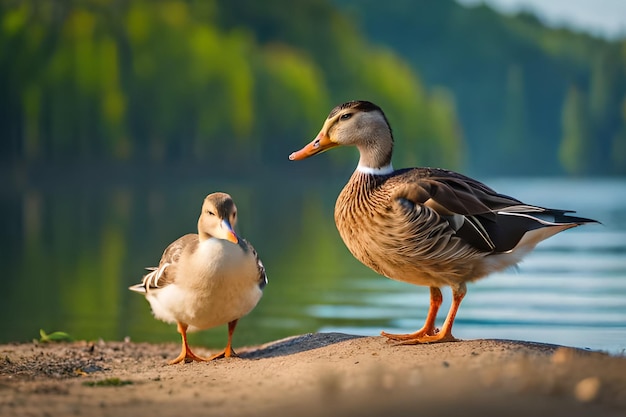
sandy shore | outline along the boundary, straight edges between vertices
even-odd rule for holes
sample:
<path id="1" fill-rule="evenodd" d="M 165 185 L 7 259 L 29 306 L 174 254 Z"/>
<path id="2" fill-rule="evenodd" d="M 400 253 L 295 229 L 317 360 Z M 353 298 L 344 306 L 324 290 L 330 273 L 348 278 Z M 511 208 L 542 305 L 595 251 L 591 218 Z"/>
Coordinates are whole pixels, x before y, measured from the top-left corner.
<path id="1" fill-rule="evenodd" d="M 303 335 L 260 346 L 239 350 L 240 357 L 204 363 L 193 363 L 168 366 L 165 362 L 178 354 L 179 345 L 120 342 L 85 342 L 42 344 L 0 344 L 0 416 L 208 416 L 406 416 L 488 415 L 499 416 L 622 416 L 626 415 L 626 358 L 556 346 L 516 341 L 476 340 L 433 345 L 395 346 L 380 337 L 362 337 L 332 333 Z M 210 355 L 210 351 L 197 347 L 196 354 Z"/>

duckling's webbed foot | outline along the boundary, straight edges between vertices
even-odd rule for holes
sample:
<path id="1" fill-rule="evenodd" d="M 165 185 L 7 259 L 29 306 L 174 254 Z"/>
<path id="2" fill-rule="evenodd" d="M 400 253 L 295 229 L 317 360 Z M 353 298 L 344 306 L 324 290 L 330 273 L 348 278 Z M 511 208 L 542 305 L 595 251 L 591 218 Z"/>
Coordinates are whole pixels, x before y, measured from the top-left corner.
<path id="1" fill-rule="evenodd" d="M 184 363 L 195 361 L 201 362 L 207 359 L 200 357 L 193 353 L 189 346 L 186 333 L 188 325 L 184 323 L 178 322 L 177 325 L 178 327 L 178 331 L 181 335 L 182 342 L 182 346 L 180 354 L 174 359 L 167 363 L 171 365 L 183 362 Z"/>

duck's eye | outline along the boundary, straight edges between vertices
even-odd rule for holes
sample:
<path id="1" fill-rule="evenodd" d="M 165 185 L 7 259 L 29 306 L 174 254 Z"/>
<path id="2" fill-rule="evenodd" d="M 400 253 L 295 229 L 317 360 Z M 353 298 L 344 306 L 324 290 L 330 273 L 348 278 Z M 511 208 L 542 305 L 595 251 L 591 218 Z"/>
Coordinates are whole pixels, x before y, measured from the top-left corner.
<path id="1" fill-rule="evenodd" d="M 345 120 L 349 119 L 352 115 L 352 113 L 346 113 L 340 116 L 340 120 Z"/>
<path id="2" fill-rule="evenodd" d="M 209 210 L 207 210 L 207 213 L 212 216 L 215 216 L 215 213 L 213 211 Z"/>

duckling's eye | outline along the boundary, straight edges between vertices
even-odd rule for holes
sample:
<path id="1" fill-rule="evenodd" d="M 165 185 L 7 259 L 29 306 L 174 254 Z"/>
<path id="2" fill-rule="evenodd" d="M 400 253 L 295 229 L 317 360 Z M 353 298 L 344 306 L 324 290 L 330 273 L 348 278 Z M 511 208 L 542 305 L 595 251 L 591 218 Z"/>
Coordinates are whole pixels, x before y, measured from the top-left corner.
<path id="1" fill-rule="evenodd" d="M 212 216 L 215 216 L 215 213 L 213 211 L 209 210 L 207 210 L 207 213 Z"/>
<path id="2" fill-rule="evenodd" d="M 346 113 L 340 116 L 340 120 L 345 120 L 349 119 L 352 115 L 352 113 Z"/>

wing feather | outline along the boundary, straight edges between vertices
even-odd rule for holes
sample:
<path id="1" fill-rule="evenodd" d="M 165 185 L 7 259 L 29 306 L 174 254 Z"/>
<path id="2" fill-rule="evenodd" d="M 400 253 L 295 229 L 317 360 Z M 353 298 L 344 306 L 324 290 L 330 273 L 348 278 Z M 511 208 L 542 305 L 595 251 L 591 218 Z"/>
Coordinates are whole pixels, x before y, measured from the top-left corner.
<path id="1" fill-rule="evenodd" d="M 165 249 L 162 256 L 158 267 L 147 267 L 146 270 L 151 271 L 144 276 L 141 283 L 128 288 L 137 292 L 144 293 L 162 288 L 175 282 L 176 278 L 176 273 L 179 260 L 185 250 L 193 251 L 199 242 L 198 234 L 187 234 L 173 242 Z"/>
<path id="2" fill-rule="evenodd" d="M 527 232 L 538 228 L 568 224 L 580 224 L 596 221 L 589 219 L 567 215 L 572 211 L 551 209 L 526 204 L 516 199 L 497 192 L 480 182 L 464 175 L 448 170 L 429 168 L 415 168 L 397 171 L 395 177 L 389 181 L 393 190 L 392 199 L 406 200 L 429 208 L 437 213 L 450 224 L 456 235 L 477 249 L 488 252 L 505 252 L 515 247 Z"/>

